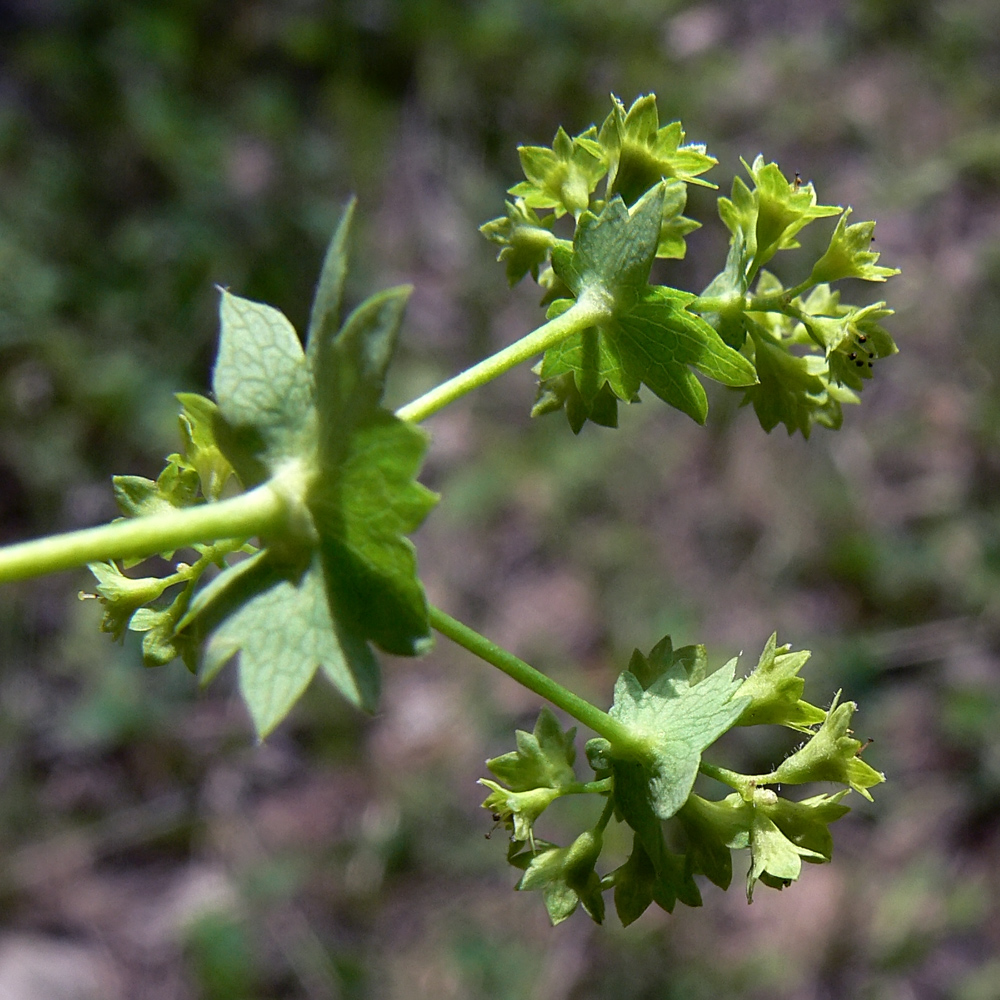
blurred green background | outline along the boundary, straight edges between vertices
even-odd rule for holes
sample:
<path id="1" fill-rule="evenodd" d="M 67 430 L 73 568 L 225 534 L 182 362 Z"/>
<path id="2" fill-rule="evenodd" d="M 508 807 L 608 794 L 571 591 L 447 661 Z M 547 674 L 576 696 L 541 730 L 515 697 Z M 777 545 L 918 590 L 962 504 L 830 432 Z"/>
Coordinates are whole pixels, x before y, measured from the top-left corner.
<path id="1" fill-rule="evenodd" d="M 805 696 L 822 704 L 840 687 L 861 704 L 855 730 L 890 781 L 835 827 L 835 858 L 782 893 L 705 890 L 705 907 L 597 929 L 581 914 L 552 931 L 537 896 L 511 892 L 516 877 L 479 806 L 484 759 L 511 748 L 513 727 L 531 728 L 538 702 L 446 642 L 422 662 L 386 660 L 385 707 L 376 719 L 357 718 L 318 683 L 265 747 L 256 747 L 229 674 L 204 694 L 180 665 L 144 672 L 135 635 L 118 647 L 98 632 L 99 608 L 75 596 L 92 584 L 84 572 L 0 591 L 0 997 L 35 998 L 570 1000 L 739 997 L 999 1000 L 1000 988 L 1000 335 L 1000 7 L 992 0 L 617 0 L 378 0 L 322 3 L 317 0 L 0 0 L 0 542 L 81 526 L 115 516 L 108 477 L 121 472 L 154 476 L 177 443 L 174 391 L 205 391 L 216 337 L 216 283 L 280 307 L 300 329 L 337 209 L 351 191 L 361 198 L 353 296 L 404 280 L 415 285 L 390 401 L 398 404 L 527 331 L 541 319 L 533 287 L 511 289 L 476 226 L 501 212 L 505 189 L 519 178 L 517 143 L 547 144 L 559 123 L 575 134 L 608 113 L 608 94 L 658 93 L 662 120 L 676 118 L 721 161 L 710 176 L 722 187 L 758 152 L 816 184 L 821 200 L 879 220 L 876 248 L 904 273 L 867 298 L 888 297 L 901 354 L 883 366 L 840 432 L 766 436 L 734 395 L 716 392 L 707 431 L 654 401 L 626 410 L 619 432 L 589 426 L 575 439 L 559 416 L 530 421 L 533 376 L 517 371 L 428 421 L 435 442 L 423 477 L 444 499 L 415 539 L 432 600 L 603 704 L 629 653 L 670 631 L 678 643 L 705 642 L 716 664 L 744 649 L 747 670 L 769 634 L 813 651 Z M 726 242 L 711 192 L 694 191 L 688 213 L 707 223 L 661 278 L 698 291 L 722 265 Z M 767 769 L 789 749 L 778 733 L 771 742 L 729 740 L 732 764 Z"/>

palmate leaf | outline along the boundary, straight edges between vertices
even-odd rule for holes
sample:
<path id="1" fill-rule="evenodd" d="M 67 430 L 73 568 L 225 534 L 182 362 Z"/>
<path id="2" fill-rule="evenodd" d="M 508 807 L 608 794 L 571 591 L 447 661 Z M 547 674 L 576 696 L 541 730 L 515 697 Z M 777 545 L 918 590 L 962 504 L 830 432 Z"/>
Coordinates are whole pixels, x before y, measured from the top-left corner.
<path id="1" fill-rule="evenodd" d="M 617 760 L 610 742 L 598 737 L 587 744 L 588 759 L 597 772 L 614 769 L 616 802 L 624 814 L 631 812 L 639 825 L 626 818 L 639 834 L 646 823 L 645 810 L 662 821 L 675 815 L 690 795 L 700 764 L 702 751 L 734 725 L 751 701 L 736 694 L 741 683 L 734 678 L 736 659 L 705 677 L 697 647 L 686 647 L 675 656 L 662 642 L 646 657 L 642 657 L 645 673 L 642 679 L 626 670 L 617 679 L 611 716 L 628 727 L 633 736 L 648 747 L 644 760 Z M 623 787 L 617 774 L 624 773 L 633 805 L 619 800 Z M 649 842 L 646 849 L 656 858 Z M 670 666 L 663 670 L 669 655 Z"/>
<path id="2" fill-rule="evenodd" d="M 351 703 L 370 710 L 376 706 L 380 670 L 368 643 L 399 655 L 417 655 L 431 644 L 425 596 L 416 574 L 415 552 L 405 535 L 419 525 L 437 498 L 414 480 L 427 446 L 426 434 L 382 408 L 380 401 L 409 289 L 396 288 L 371 297 L 340 324 L 350 206 L 334 237 L 324 265 L 305 350 L 291 325 L 276 309 L 222 292 L 222 335 L 213 381 L 218 407 L 214 428 L 219 447 L 246 486 L 284 475 L 303 485 L 300 523 L 282 539 L 264 539 L 264 552 L 223 572 L 193 603 L 178 628 L 207 639 L 202 675 L 209 681 L 234 654 L 240 653 L 240 686 L 259 735 L 264 736 L 279 723 L 320 668 Z"/>
<path id="3" fill-rule="evenodd" d="M 757 380 L 752 364 L 724 341 L 705 320 L 684 308 L 695 296 L 669 287 L 647 285 L 650 268 L 657 249 L 665 186 L 657 185 L 628 210 L 621 198 L 613 198 L 598 217 L 586 212 L 580 219 L 572 250 L 559 246 L 552 251 L 554 272 L 578 298 L 586 294 L 614 302 L 612 317 L 605 324 L 573 335 L 547 351 L 540 366 L 541 392 L 534 413 L 543 413 L 564 405 L 575 432 L 587 418 L 609 427 L 617 424 L 614 400 L 635 401 L 640 384 L 645 384 L 660 398 L 703 423 L 707 413 L 707 396 L 691 367 L 726 385 L 748 386 Z M 549 309 L 550 318 L 569 307 L 570 300 L 558 300 Z M 567 375 L 572 375 L 575 391 L 566 384 Z"/>
<path id="4" fill-rule="evenodd" d="M 332 612 L 319 556 L 297 580 L 280 579 L 226 616 L 210 637 L 204 651 L 202 680 L 207 684 L 236 653 L 240 653 L 239 686 L 259 736 L 266 736 L 282 721 L 320 668 L 349 702 L 371 711 L 377 703 L 379 691 L 379 667 L 363 636 L 354 631 Z"/>
<path id="5" fill-rule="evenodd" d="M 733 660 L 700 682 L 692 684 L 682 666 L 678 665 L 667 671 L 645 690 L 630 671 L 623 672 L 616 683 L 614 704 L 609 714 L 649 740 L 653 750 L 651 760 L 644 765 L 648 784 L 647 792 L 653 812 L 661 819 L 668 819 L 680 809 L 691 792 L 701 759 L 701 753 L 734 724 L 748 704 L 749 700 L 735 695 L 741 683 L 734 680 L 736 660 Z"/>

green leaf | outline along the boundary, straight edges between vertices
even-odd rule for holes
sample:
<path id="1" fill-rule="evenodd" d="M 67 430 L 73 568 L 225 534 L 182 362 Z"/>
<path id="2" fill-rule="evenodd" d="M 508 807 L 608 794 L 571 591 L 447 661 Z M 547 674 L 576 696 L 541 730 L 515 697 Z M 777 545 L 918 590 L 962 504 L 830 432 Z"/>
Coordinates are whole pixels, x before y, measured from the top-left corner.
<path id="1" fill-rule="evenodd" d="M 899 273 L 899 269 L 889 268 L 877 265 L 880 254 L 870 250 L 876 222 L 870 221 L 847 225 L 847 220 L 852 210 L 848 207 L 841 216 L 826 251 L 813 267 L 809 280 L 810 284 L 829 283 L 845 278 L 854 278 L 871 281 L 884 281 L 889 277 Z"/>
<path id="2" fill-rule="evenodd" d="M 571 335 L 546 351 L 538 372 L 544 383 L 571 372 L 581 397 L 590 407 L 607 388 L 619 399 L 629 402 L 637 401 L 640 382 L 625 372 L 616 340 L 597 327 L 591 327 L 576 334 Z M 555 307 L 549 310 L 549 319 L 565 310 Z"/>
<path id="3" fill-rule="evenodd" d="M 345 205 L 325 255 L 311 310 L 306 342 L 306 354 L 312 367 L 315 362 L 315 356 L 319 345 L 325 340 L 335 335 L 339 328 L 344 289 L 348 268 L 348 254 L 350 234 L 357 200 L 351 197 Z"/>
<path id="4" fill-rule="evenodd" d="M 859 755 L 864 747 L 860 741 L 850 736 L 850 723 L 857 706 L 852 702 L 839 703 L 839 691 L 823 724 L 807 743 L 783 761 L 775 773 L 777 782 L 795 784 L 816 781 L 833 781 L 845 784 L 871 801 L 869 788 L 885 780 L 885 776 L 863 761 Z"/>
<path id="5" fill-rule="evenodd" d="M 617 396 L 606 381 L 589 401 L 578 387 L 574 370 L 539 381 L 536 401 L 530 414 L 533 418 L 565 408 L 567 418 L 574 433 L 578 435 L 587 419 L 603 427 L 614 428 L 618 427 Z M 536 373 L 542 369 L 540 365 L 534 369 Z"/>
<path id="6" fill-rule="evenodd" d="M 658 185 L 649 191 L 630 209 L 620 197 L 611 198 L 598 216 L 588 211 L 583 213 L 578 221 L 571 250 L 560 244 L 552 249 L 552 266 L 556 273 L 577 297 L 587 293 L 609 299 L 617 310 L 630 307 L 646 285 L 658 244 L 664 199 L 664 185 Z"/>
<path id="7" fill-rule="evenodd" d="M 745 386 L 753 384 L 757 378 L 753 365 L 737 351 L 733 350 L 703 318 L 684 308 L 694 297 L 678 290 L 661 286 L 647 288 L 632 308 L 617 317 L 611 335 L 617 343 L 626 372 L 634 379 L 640 380 L 664 401 L 686 413 L 700 423 L 704 423 L 707 413 L 707 398 L 701 384 L 688 368 L 693 367 L 709 377 L 730 386 Z"/>
<path id="8" fill-rule="evenodd" d="M 523 199 L 528 208 L 553 208 L 557 218 L 567 213 L 577 217 L 588 208 L 591 194 L 607 171 L 607 167 L 593 152 L 596 127 L 573 139 L 560 127 L 554 138 L 552 147 L 520 146 L 518 152 L 523 170 L 527 180 L 512 187 L 508 192 Z"/>
<path id="9" fill-rule="evenodd" d="M 660 640 L 647 655 L 643 655 L 638 649 L 634 649 L 628 668 L 644 689 L 648 689 L 653 683 L 674 666 L 679 665 L 683 668 L 689 683 L 694 684 L 704 679 L 708 674 L 707 651 L 703 645 L 690 645 L 673 650 L 671 638 L 668 634 Z"/>
<path id="10" fill-rule="evenodd" d="M 571 336 L 546 352 L 539 370 L 544 393 L 556 393 L 556 379 L 572 373 L 580 401 L 578 408 L 584 419 L 600 416 L 599 423 L 614 426 L 605 409 L 608 389 L 620 400 L 636 402 L 639 385 L 644 383 L 660 398 L 703 423 L 707 414 L 707 396 L 691 367 L 728 386 L 748 386 L 757 378 L 752 362 L 726 344 L 706 320 L 684 308 L 695 296 L 664 286 L 646 286 L 637 296 L 632 306 L 600 328 L 592 328 Z M 544 407 L 533 412 L 549 412 L 561 401 L 574 425 L 574 415 L 569 407 L 576 400 L 564 387 L 559 397 L 544 399 Z"/>
<path id="11" fill-rule="evenodd" d="M 660 127 L 655 95 L 649 94 L 638 98 L 627 111 L 619 98 L 612 96 L 613 109 L 600 128 L 598 143 L 608 168 L 608 199 L 618 194 L 630 205 L 663 179 L 676 178 L 682 181 L 712 187 L 710 183 L 696 179 L 717 163 L 716 159 L 708 154 L 704 145 L 684 144 L 685 133 L 679 121 Z"/>
<path id="12" fill-rule="evenodd" d="M 790 645 L 777 646 L 776 633 L 772 633 L 766 644 L 755 669 L 741 684 L 737 695 L 748 697 L 750 702 L 738 721 L 737 725 L 777 724 L 804 731 L 825 720 L 826 712 L 800 699 L 805 683 L 797 674 L 812 655 L 809 651 L 789 652 Z"/>
<path id="13" fill-rule="evenodd" d="M 556 215 L 549 215 L 542 219 L 519 197 L 515 202 L 506 202 L 506 215 L 490 221 L 480 226 L 480 231 L 487 239 L 501 247 L 496 260 L 505 262 L 508 282 L 512 288 L 528 273 L 537 281 L 540 267 L 547 261 L 552 248 L 558 241 L 551 231 Z"/>
<path id="14" fill-rule="evenodd" d="M 615 908 L 624 927 L 630 925 L 654 902 L 668 913 L 672 913 L 678 899 L 687 905 L 695 907 L 702 904 L 701 896 L 683 857 L 664 851 L 659 870 L 654 865 L 640 837 L 636 834 L 633 839 L 633 849 L 627 861 L 612 873 L 610 878 L 614 886 Z"/>
<path id="15" fill-rule="evenodd" d="M 348 318 L 338 336 L 322 343 L 316 353 L 317 406 L 320 420 L 319 474 L 313 479 L 305 501 L 320 535 L 320 549 L 332 604 L 355 632 L 359 632 L 390 653 L 419 656 L 431 644 L 425 594 L 417 576 L 415 550 L 405 535 L 418 527 L 438 498 L 414 480 L 427 447 L 427 434 L 378 406 L 409 288 L 400 288 L 371 297 Z"/>
<path id="16" fill-rule="evenodd" d="M 734 680 L 736 660 L 733 660 L 702 681 L 692 684 L 680 663 L 663 674 L 647 689 L 628 671 L 622 673 L 616 683 L 614 704 L 609 714 L 624 724 L 649 746 L 649 759 L 643 763 L 647 796 L 652 810 L 659 819 L 668 819 L 679 810 L 691 792 L 701 759 L 701 753 L 736 722 L 748 703 L 746 699 L 735 696 L 739 683 Z"/>
<path id="17" fill-rule="evenodd" d="M 298 335 L 285 317 L 275 308 L 238 297 L 223 289 L 220 307 L 221 331 L 219 349 L 213 375 L 213 386 L 221 420 L 216 430 L 218 442 L 245 486 L 254 486 L 276 472 L 286 462 L 309 454 L 316 435 L 312 379 Z"/>
<path id="18" fill-rule="evenodd" d="M 356 633 L 342 620 L 331 615 L 322 566 L 317 555 L 299 579 L 284 579 L 266 588 L 227 616 L 211 635 L 203 654 L 203 681 L 210 681 L 225 664 L 239 652 L 239 686 L 260 739 L 265 738 L 285 717 L 320 667 L 346 699 L 360 708 L 372 710 L 378 701 L 379 669 L 363 635 Z"/>
<path id="19" fill-rule="evenodd" d="M 396 288 L 369 297 L 339 326 L 351 208 L 349 204 L 328 251 L 312 312 L 307 353 L 287 320 L 274 309 L 223 293 L 221 346 L 213 380 L 220 410 L 213 425 L 221 448 L 247 485 L 271 474 L 290 477 L 301 504 L 284 536 L 268 540 L 265 552 L 227 570 L 193 601 L 178 628 L 196 639 L 208 635 L 203 675 L 208 681 L 236 652 L 240 652 L 240 684 L 259 734 L 266 735 L 280 721 L 320 667 L 349 701 L 370 711 L 375 706 L 379 684 L 378 668 L 368 642 L 397 655 L 418 655 L 431 644 L 425 595 L 416 573 L 415 551 L 405 536 L 421 523 L 437 497 L 414 480 L 427 447 L 427 435 L 381 407 L 381 397 L 410 289 Z"/>

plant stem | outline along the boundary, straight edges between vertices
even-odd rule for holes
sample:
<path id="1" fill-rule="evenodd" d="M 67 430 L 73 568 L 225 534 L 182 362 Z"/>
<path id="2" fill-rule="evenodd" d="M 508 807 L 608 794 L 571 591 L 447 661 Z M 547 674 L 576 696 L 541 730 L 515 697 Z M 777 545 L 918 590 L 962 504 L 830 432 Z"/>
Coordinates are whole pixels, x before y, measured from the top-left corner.
<path id="1" fill-rule="evenodd" d="M 799 310 L 791 306 L 792 300 L 811 287 L 812 283 L 807 280 L 798 285 L 769 295 L 746 294 L 742 296 L 734 294 L 715 296 L 700 296 L 685 305 L 688 310 L 699 314 L 714 313 L 733 315 L 744 312 L 780 312 L 795 316 L 799 314 Z"/>
<path id="2" fill-rule="evenodd" d="M 731 787 L 738 792 L 746 799 L 752 796 L 752 779 L 747 776 L 722 767 L 716 766 L 702 760 L 699 766 L 700 772 Z"/>
<path id="3" fill-rule="evenodd" d="M 563 313 L 544 324 L 514 343 L 445 382 L 397 410 L 396 416 L 404 420 L 419 422 L 434 414 L 453 401 L 540 353 L 574 333 L 592 326 L 611 315 L 611 305 L 595 297 L 582 296 L 576 303 Z"/>
<path id="4" fill-rule="evenodd" d="M 229 499 L 126 520 L 20 543 L 0 549 L 0 584 L 21 580 L 78 567 L 93 562 L 131 558 L 146 558 L 152 554 L 228 538 L 246 538 L 269 532 L 284 522 L 288 513 L 288 502 L 283 493 L 269 483 Z"/>
<path id="5" fill-rule="evenodd" d="M 746 775 L 701 761 L 699 769 L 702 773 L 729 786 L 740 793 L 742 797 L 748 801 L 753 797 L 753 790 L 758 787 L 777 782 L 777 772 L 759 775 Z"/>
<path id="6" fill-rule="evenodd" d="M 525 687 L 567 712 L 571 716 L 611 742 L 618 752 L 639 758 L 643 756 L 647 748 L 644 742 L 636 738 L 626 726 L 483 636 L 432 605 L 429 609 L 429 621 L 434 628 L 450 639 L 497 668 Z"/>

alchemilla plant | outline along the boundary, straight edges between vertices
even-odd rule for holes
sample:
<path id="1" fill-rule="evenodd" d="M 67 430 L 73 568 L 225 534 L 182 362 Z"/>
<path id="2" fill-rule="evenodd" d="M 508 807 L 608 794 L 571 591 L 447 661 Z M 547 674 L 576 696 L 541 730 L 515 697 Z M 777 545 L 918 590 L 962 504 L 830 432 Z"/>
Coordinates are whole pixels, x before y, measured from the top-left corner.
<path id="1" fill-rule="evenodd" d="M 509 862 L 522 872 L 516 888 L 540 891 L 553 924 L 581 908 L 601 923 L 609 890 L 622 923 L 631 923 L 650 906 L 700 905 L 699 876 L 727 889 L 733 877 L 732 851 L 748 851 L 747 898 L 759 884 L 780 888 L 799 878 L 803 863 L 831 860 L 830 824 L 849 811 L 843 800 L 852 791 L 864 796 L 885 778 L 864 761 L 849 727 L 856 705 L 836 694 L 827 710 L 804 700 L 800 671 L 810 656 L 771 639 L 746 677 L 733 660 L 714 669 L 703 646 L 674 647 L 669 637 L 633 657 L 616 681 L 610 710 L 591 704 L 426 601 L 409 535 L 426 518 L 438 498 L 416 480 L 429 440 L 418 424 L 458 398 L 523 362 L 540 358 L 535 416 L 562 410 L 575 433 L 588 421 L 615 428 L 619 407 L 647 391 L 703 424 L 709 404 L 699 375 L 737 390 L 768 432 L 779 424 L 808 437 L 816 424 L 835 430 L 894 343 L 880 322 L 892 313 L 883 302 L 847 305 L 833 286 L 844 277 L 881 282 L 893 274 L 870 248 L 874 222 L 849 223 L 850 209 L 819 204 L 815 189 L 758 156 L 718 199 L 719 216 L 731 235 L 726 263 L 702 294 L 649 282 L 654 259 L 684 257 L 686 236 L 700 224 L 684 215 L 688 188 L 717 163 L 702 146 L 686 143 L 680 122 L 661 126 L 652 94 L 626 107 L 616 98 L 605 122 L 574 137 L 559 128 L 551 146 L 519 149 L 525 180 L 511 187 L 504 214 L 483 226 L 513 284 L 530 275 L 541 288 L 546 321 L 518 341 L 394 412 L 381 403 L 409 291 L 405 286 L 375 294 L 345 316 L 342 306 L 353 204 L 342 215 L 323 264 L 304 344 L 281 312 L 222 291 L 221 334 L 210 397 L 179 395 L 182 445 L 156 480 L 116 476 L 113 490 L 124 518 L 103 526 L 0 549 L 0 583 L 89 564 L 103 610 L 102 628 L 118 640 L 127 631 L 141 633 L 143 660 L 151 667 L 179 658 L 207 684 L 235 657 L 240 687 L 257 734 L 263 739 L 283 720 L 318 671 L 358 709 L 375 710 L 381 685 L 376 649 L 401 656 L 424 655 L 435 630 L 499 669 L 597 734 L 586 743 L 587 777 L 576 773 L 575 728 L 564 731 L 550 708 L 543 708 L 532 733 L 516 732 L 516 750 L 488 761 L 485 807 L 510 834 Z M 734 726 L 788 726 L 801 745 L 768 774 L 746 775 L 703 760 L 703 753 Z M 595 821 L 567 845 L 551 843 L 533 834 L 538 818 L 556 799 L 572 795 L 596 796 Z M 780 252 L 795 251 L 806 225 L 838 216 L 822 256 L 796 264 L 803 280 L 787 288 L 766 266 Z M 611 821 L 631 828 L 632 852 L 617 868 L 602 863 L 604 834 Z M 135 566 L 156 554 L 173 566 L 168 575 L 142 576 Z M 700 773 L 729 792 L 711 800 L 692 791 Z M 826 786 L 805 798 L 793 797 L 798 785 Z"/>

